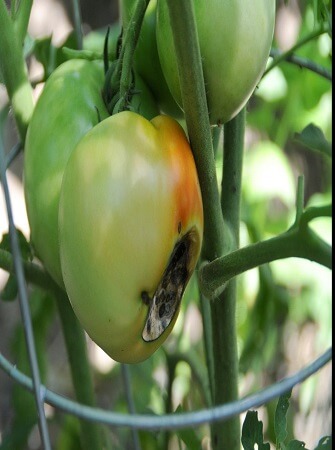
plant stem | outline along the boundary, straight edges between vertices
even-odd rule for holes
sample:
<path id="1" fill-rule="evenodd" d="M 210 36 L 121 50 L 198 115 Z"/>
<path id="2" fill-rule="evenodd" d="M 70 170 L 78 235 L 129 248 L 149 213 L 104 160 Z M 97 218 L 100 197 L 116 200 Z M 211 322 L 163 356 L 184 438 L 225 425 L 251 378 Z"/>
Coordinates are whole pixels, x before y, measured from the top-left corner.
<path id="1" fill-rule="evenodd" d="M 26 65 L 24 59 L 22 42 L 17 39 L 13 23 L 8 13 L 5 2 L 2 0 L 0 2 L 0 28 L 1 32 L 0 39 L 0 68 L 13 109 L 16 122 L 22 143 L 24 141 L 27 129 L 33 110 L 34 105 L 33 103 L 32 88 L 29 82 Z"/>
<path id="2" fill-rule="evenodd" d="M 73 311 L 65 292 L 60 290 L 56 298 L 58 310 L 61 322 L 65 342 L 70 365 L 73 385 L 77 401 L 84 405 L 95 406 L 94 390 L 92 374 L 88 359 L 85 335 L 83 329 L 79 323 Z M 81 439 L 83 450 L 103 449 L 102 438 L 102 425 L 88 421 L 83 420 L 80 422 L 81 430 Z"/>
<path id="3" fill-rule="evenodd" d="M 281 259 L 292 257 L 305 258 L 330 268 L 332 267 L 332 248 L 315 233 L 310 228 L 306 227 L 305 229 L 295 228 L 285 232 L 268 240 L 249 245 L 222 257 L 211 263 L 203 265 L 199 272 L 199 277 L 201 290 L 210 298 L 216 298 L 227 282 L 236 276 L 246 271 L 266 263 Z"/>
<path id="4" fill-rule="evenodd" d="M 215 381 L 214 404 L 225 404 L 238 398 L 238 359 L 236 325 L 236 280 L 231 280 L 225 289 L 216 300 L 211 303 L 211 312 L 213 331 Z M 230 227 L 231 238 L 225 245 L 225 254 L 238 248 L 239 242 L 240 210 L 241 186 L 244 139 L 245 113 L 244 108 L 240 114 L 224 126 L 224 150 L 221 205 L 224 222 Z M 212 428 L 212 436 L 213 444 L 219 449 L 240 449 L 240 426 L 239 417 L 237 416 L 223 423 L 214 424 Z"/>
<path id="5" fill-rule="evenodd" d="M 223 220 L 217 182 L 213 149 L 201 59 L 192 1 L 186 0 L 179 2 L 167 0 L 173 33 L 175 49 L 178 61 L 179 77 L 186 123 L 195 160 L 203 199 L 204 215 L 204 241 L 202 257 L 211 261 L 223 254 L 225 250 L 230 248 L 238 242 L 235 235 L 235 244 L 231 243 L 232 235 L 228 226 Z M 228 296 L 228 305 L 222 308 L 223 300 L 219 299 L 211 305 L 212 339 L 207 335 L 207 343 L 206 347 L 208 352 L 208 341 L 214 344 L 211 350 L 211 355 L 207 354 L 207 358 L 211 380 L 212 396 L 215 405 L 237 399 L 237 358 L 235 324 L 235 287 L 232 283 Z M 240 446 L 239 419 L 233 419 L 228 424 L 212 425 L 212 449 L 221 449 L 238 450 Z M 239 213 L 235 211 L 239 206 L 239 188 L 236 197 L 238 201 L 232 201 L 232 221 L 234 224 Z M 235 134 L 233 146 L 241 140 L 242 126 Z M 235 130 L 236 123 L 241 123 L 241 119 L 230 127 Z M 204 328 L 209 325 L 204 321 Z M 231 150 L 231 156 L 235 153 Z M 237 178 L 239 173 L 237 168 Z"/>
<path id="6" fill-rule="evenodd" d="M 76 43 L 76 49 L 81 50 L 82 50 L 83 46 L 83 41 L 82 22 L 80 4 L 80 0 L 72 0 L 72 4 L 73 18 L 75 35 Z"/>
<path id="7" fill-rule="evenodd" d="M 117 112 L 124 110 L 127 107 L 128 97 L 132 83 L 132 74 L 133 58 L 136 46 L 139 36 L 143 20 L 149 0 L 137 0 L 134 10 L 128 25 L 126 31 L 122 45 L 121 56 L 115 72 L 118 74 L 121 66 L 120 91 L 120 101 L 117 106 Z"/>
<path id="8" fill-rule="evenodd" d="M 43 289 L 45 289 L 54 293 L 60 289 L 53 281 L 49 275 L 35 263 L 24 261 L 22 261 L 25 278 L 30 282 Z M 0 248 L 0 268 L 10 273 L 15 275 L 13 256 L 10 252 Z"/>
<path id="9" fill-rule="evenodd" d="M 292 47 L 289 50 L 282 53 L 276 57 L 264 72 L 263 77 L 281 62 L 287 59 L 293 55 L 296 50 L 297 50 L 309 42 L 328 31 L 328 26 L 327 28 L 324 24 L 318 28 L 307 35 L 305 36 L 300 40 Z"/>
<path id="10" fill-rule="evenodd" d="M 136 410 L 135 405 L 133 393 L 132 391 L 131 380 L 130 366 L 127 364 L 121 364 L 121 368 L 122 376 L 124 384 L 125 395 L 127 403 L 129 414 L 136 414 Z M 138 430 L 134 428 L 131 428 L 133 447 L 134 450 L 141 450 L 141 446 L 139 436 Z"/>
<path id="11" fill-rule="evenodd" d="M 15 30 L 16 40 L 21 44 L 23 43 L 26 35 L 30 16 L 33 0 L 25 0 L 19 2 L 18 10 L 17 10 L 15 15 L 14 26 Z"/>
<path id="12" fill-rule="evenodd" d="M 170 19 L 173 32 L 175 49 L 178 61 L 179 75 L 184 113 L 191 145 L 197 169 L 203 199 L 204 217 L 204 232 L 203 259 L 212 260 L 223 254 L 224 227 L 220 206 L 220 199 L 218 189 L 212 140 L 202 68 L 198 37 L 194 19 L 193 2 L 189 0 L 179 2 L 168 0 Z"/>
<path id="13" fill-rule="evenodd" d="M 285 56 L 284 61 L 295 65 L 301 68 L 305 68 L 321 76 L 329 81 L 332 81 L 332 72 L 326 68 L 322 66 L 307 58 L 302 57 L 294 54 L 290 54 Z M 278 49 L 272 48 L 270 54 L 274 59 L 274 61 L 278 61 L 276 65 L 280 63 L 279 58 L 282 58 L 283 53 Z M 268 73 L 268 70 L 265 72 Z M 262 75 L 265 76 L 266 74 Z"/>

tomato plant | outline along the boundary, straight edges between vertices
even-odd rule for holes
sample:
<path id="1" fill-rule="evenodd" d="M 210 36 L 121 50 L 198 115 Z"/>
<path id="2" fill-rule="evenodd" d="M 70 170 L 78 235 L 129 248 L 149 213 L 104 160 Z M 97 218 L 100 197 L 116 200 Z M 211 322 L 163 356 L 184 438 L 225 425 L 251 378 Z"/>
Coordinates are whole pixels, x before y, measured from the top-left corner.
<path id="1" fill-rule="evenodd" d="M 237 114 L 247 102 L 255 88 L 264 70 L 268 57 L 273 36 L 275 16 L 275 0 L 237 0 L 233 2 L 225 0 L 195 0 L 194 7 L 206 89 L 208 107 L 211 124 L 225 123 Z M 156 30 L 158 51 L 162 68 L 169 87 L 177 103 L 182 106 L 176 54 L 166 0 L 158 0 L 157 13 L 157 25 Z"/>
<path id="2" fill-rule="evenodd" d="M 101 95 L 104 79 L 102 63 L 82 60 L 70 60 L 57 68 L 47 81 L 43 91 L 38 101 L 28 130 L 25 151 L 24 177 L 27 212 L 31 230 L 31 239 L 37 254 L 54 279 L 63 286 L 59 259 L 58 240 L 58 206 L 61 182 L 65 166 L 69 156 L 73 149 L 86 132 L 109 115 Z M 150 118 L 157 114 L 157 108 L 155 102 L 150 93 L 140 78 L 136 75 L 135 86 L 141 93 L 141 97 L 134 95 L 132 104 L 133 108 L 138 110 L 145 116 Z"/>
<path id="3" fill-rule="evenodd" d="M 138 114 L 127 111 L 112 116 L 96 126 L 84 136 L 72 154 L 65 171 L 61 192 L 59 223 L 61 263 L 64 282 L 75 313 L 90 336 L 101 348 L 115 360 L 128 363 L 139 362 L 150 356 L 168 336 L 178 315 L 180 301 L 186 285 L 195 267 L 201 248 L 203 223 L 201 195 L 195 166 L 190 147 L 184 132 L 177 122 L 166 116 L 157 116 L 150 122 Z"/>
<path id="4" fill-rule="evenodd" d="M 101 27 L 113 23 L 109 33 L 108 58 L 103 51 L 106 31 L 83 36 L 83 30 L 92 29 L 99 9 L 90 2 L 73 2 L 74 29 L 59 48 L 55 46 L 56 36 L 39 39 L 30 26 L 43 9 L 31 7 L 34 2 L 0 1 L 0 82 L 7 90 L 0 116 L 0 161 L 0 173 L 7 213 L 0 215 L 9 229 L 0 243 L 0 267 L 10 274 L 3 290 L 0 272 L 0 317 L 7 323 L 7 311 L 19 311 L 14 299 L 19 299 L 23 323 L 9 333 L 5 325 L 1 342 L 16 366 L 0 354 L 0 366 L 11 378 L 34 391 L 35 403 L 30 393 L 22 395 L 21 386 L 14 386 L 9 417 L 1 436 L 4 448 L 28 448 L 39 424 L 41 446 L 89 450 L 114 447 L 156 449 L 186 446 L 189 450 L 209 446 L 215 450 L 258 447 L 306 445 L 292 439 L 296 422 L 308 448 L 331 447 L 331 439 L 315 439 L 331 431 L 326 420 L 309 427 L 311 418 L 329 416 L 329 390 L 323 373 L 318 374 L 312 395 L 307 385 L 292 393 L 303 407 L 287 415 L 290 393 L 281 397 L 274 415 L 272 402 L 265 406 L 269 424 L 263 424 L 256 411 L 248 412 L 241 428 L 238 412 L 247 406 L 237 397 L 245 384 L 254 392 L 250 399 L 254 408 L 296 384 L 330 360 L 331 348 L 307 366 L 330 342 L 330 274 L 322 270 L 332 267 L 330 242 L 331 190 L 331 9 L 330 0 L 300 2 L 276 1 L 279 19 L 269 65 L 261 75 L 268 53 L 274 1 L 247 1 L 160 0 L 158 18 L 168 20 L 167 31 L 173 33 L 173 48 L 164 27 L 157 30 L 157 0 L 120 0 L 121 16 L 117 23 L 117 8 L 101 9 Z M 156 31 L 169 66 L 163 70 L 169 81 L 177 76 L 177 98 L 196 165 L 197 175 L 186 136 L 172 119 L 159 116 L 154 102 L 151 122 L 132 112 L 131 95 L 141 108 L 147 104 L 145 90 L 133 86 L 139 70 L 159 102 L 161 110 L 174 115 L 166 103 L 173 102 L 157 56 Z M 34 264 L 30 245 L 19 231 L 18 200 L 10 166 L 24 145 L 32 115 L 26 148 L 25 188 L 35 249 L 44 264 Z M 203 220 L 205 224 L 201 260 L 181 310 L 178 326 L 165 350 L 153 353 L 170 333 L 178 315 L 180 303 L 201 247 Z M 34 70 L 29 58 L 42 63 L 47 84 L 34 114 L 33 89 Z M 48 374 L 60 373 L 68 363 L 77 404 L 65 400 L 69 384 L 58 386 L 59 394 L 48 392 L 56 380 Z M 57 308 L 67 356 L 53 343 L 50 349 L 47 330 L 54 313 L 53 298 Z M 114 359 L 125 363 L 142 361 L 152 355 L 146 363 L 129 367 L 106 359 L 86 338 L 77 316 L 92 338 Z M 249 97 L 260 75 L 261 80 L 249 107 L 233 117 Z M 6 119 L 10 108 L 17 130 L 7 143 L 7 127 L 14 124 Z M 113 402 L 113 413 L 93 409 L 106 403 L 106 397 Z M 209 127 L 206 92 L 212 124 L 229 120 L 221 127 Z M 44 265 L 62 285 L 59 289 L 45 272 Z M 294 376 L 282 381 L 284 365 Z M 45 417 L 43 403 L 51 401 L 53 406 Z M 47 94 L 58 73 L 60 84 Z M 287 16 L 295 33 L 286 33 Z M 118 39 L 120 24 L 124 25 L 122 42 Z M 50 222 L 49 232 L 44 230 L 41 221 Z M 139 416 L 124 415 L 127 408 Z M 68 413 L 60 419 L 57 408 Z M 53 19 L 51 1 L 47 14 Z M 54 71 L 66 59 L 72 61 Z M 94 384 L 89 364 L 94 365 Z M 99 419 L 112 426 L 100 426 Z M 32 374 L 30 382 L 22 373 Z M 92 12 L 84 14 L 89 3 Z"/>

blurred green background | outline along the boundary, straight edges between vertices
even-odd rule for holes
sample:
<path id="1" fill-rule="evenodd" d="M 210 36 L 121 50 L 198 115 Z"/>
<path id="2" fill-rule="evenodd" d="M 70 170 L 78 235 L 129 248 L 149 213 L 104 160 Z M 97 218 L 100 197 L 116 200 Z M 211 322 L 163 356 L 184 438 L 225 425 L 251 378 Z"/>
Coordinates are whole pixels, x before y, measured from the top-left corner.
<path id="1" fill-rule="evenodd" d="M 299 175 L 305 175 L 305 205 L 323 205 L 331 202 L 331 162 L 325 155 L 309 149 L 295 136 L 311 123 L 320 128 L 327 140 L 331 141 L 332 106 L 331 99 L 331 82 L 310 71 L 283 61 L 262 79 L 247 107 L 247 121 L 243 178 L 241 246 L 271 237 L 286 230 L 294 222 L 297 181 Z M 238 294 L 237 317 L 240 360 L 240 396 L 251 393 L 297 371 L 315 358 L 331 345 L 331 274 L 329 270 L 309 261 L 293 258 L 275 262 L 247 272 L 238 278 Z M 129 367 L 137 412 L 159 414 L 180 409 L 186 411 L 201 409 L 207 405 L 208 385 L 203 346 L 203 333 L 197 286 L 194 278 L 188 287 L 180 316 L 171 336 L 163 347 L 146 362 Z M 44 381 L 49 388 L 65 396 L 73 398 L 71 379 L 60 326 L 52 297 L 30 286 L 30 298 L 37 348 Z M 321 436 L 331 433 L 331 369 L 330 364 L 293 391 L 289 415 L 289 434 L 306 443 L 306 448 L 314 448 Z M 0 372 L 0 450 L 40 449 L 34 398 Z M 0 305 L 0 352 L 23 370 L 29 370 L 18 302 L 7 300 L 16 296 L 7 283 L 7 275 L 0 269 L 0 292 L 6 286 Z M 302 37 L 312 32 L 319 25 L 313 7 L 315 1 L 277 1 L 277 14 L 274 47 L 284 51 L 290 48 Z M 87 342 L 94 375 L 98 405 L 108 410 L 128 411 L 120 366 L 109 358 L 88 338 Z M 56 45 L 63 41 L 72 27 L 69 2 L 35 1 L 29 31 L 32 37 L 40 37 L 52 33 Z M 187 433 L 140 432 L 142 448 L 146 450 L 197 448 L 209 449 L 209 427 L 203 426 Z M 58 450 L 80 450 L 78 420 L 48 406 L 47 411 L 54 448 Z M 86 33 L 118 19 L 118 2 L 96 2 L 82 1 L 84 28 Z M 22 195 L 22 156 L 15 161 L 8 174 L 12 194 L 17 227 L 29 236 Z M 302 47 L 296 54 L 331 69 L 331 38 L 325 33 Z M 131 433 L 126 429 L 105 428 L 113 449 L 133 449 Z M 265 438 L 275 448 L 273 418 L 276 401 L 259 410 L 259 416 L 264 422 Z M 331 219 L 325 218 L 313 221 L 312 227 L 330 244 L 332 236 Z M 0 202 L 0 235 L 7 232 L 7 223 L 2 196 Z M 6 147 L 10 148 L 15 139 L 15 133 L 10 125 L 6 131 Z M 220 180 L 222 160 L 222 135 L 217 154 L 217 171 Z M 30 60 L 31 77 L 38 77 L 40 66 L 36 61 Z M 0 101 L 5 101 L 5 92 L 1 86 Z"/>

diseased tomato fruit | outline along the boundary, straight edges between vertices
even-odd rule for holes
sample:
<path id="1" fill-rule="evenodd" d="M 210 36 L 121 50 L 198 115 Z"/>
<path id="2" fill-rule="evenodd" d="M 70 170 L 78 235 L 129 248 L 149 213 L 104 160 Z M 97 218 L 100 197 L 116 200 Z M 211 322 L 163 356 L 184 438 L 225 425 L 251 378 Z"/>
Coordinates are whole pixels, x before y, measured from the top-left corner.
<path id="1" fill-rule="evenodd" d="M 200 47 L 210 120 L 211 124 L 224 123 L 233 118 L 244 106 L 252 94 L 263 73 L 269 54 L 273 36 L 275 17 L 275 0 L 193 0 Z M 182 107 L 177 61 L 167 3 L 167 0 L 158 0 L 157 9 L 157 23 L 156 30 L 158 51 L 162 69 L 171 92 L 178 104 Z"/>
<path id="2" fill-rule="evenodd" d="M 136 363 L 148 358 L 163 342 L 170 333 L 178 315 L 181 298 L 187 283 L 195 267 L 201 248 L 203 228 L 203 216 L 201 195 L 193 156 L 185 134 L 180 125 L 170 117 L 158 116 L 150 121 L 133 112 L 126 111 L 113 115 L 100 123 L 84 136 L 71 155 L 65 171 L 61 191 L 59 228 L 61 264 L 64 282 L 73 308 L 82 325 L 89 335 L 111 358 L 124 363 Z"/>
<path id="3" fill-rule="evenodd" d="M 24 158 L 24 175 L 25 195 L 27 211 L 31 232 L 31 239 L 37 255 L 42 261 L 49 272 L 59 285 L 63 286 L 59 257 L 58 238 L 58 208 L 61 183 L 65 166 L 73 149 L 84 135 L 101 120 L 109 116 L 101 94 L 104 82 L 103 65 L 101 61 L 70 60 L 58 67 L 49 78 L 37 103 L 28 130 L 25 147 Z M 146 117 L 151 118 L 157 114 L 158 109 L 151 94 L 139 77 L 135 74 L 135 88 L 142 93 L 133 97 L 132 106 Z"/>

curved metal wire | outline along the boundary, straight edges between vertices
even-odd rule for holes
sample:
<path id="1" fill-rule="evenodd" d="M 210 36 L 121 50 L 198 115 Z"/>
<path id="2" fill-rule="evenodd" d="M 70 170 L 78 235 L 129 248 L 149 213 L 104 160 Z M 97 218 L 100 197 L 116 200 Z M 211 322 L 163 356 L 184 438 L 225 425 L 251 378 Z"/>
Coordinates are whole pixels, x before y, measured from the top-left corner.
<path id="1" fill-rule="evenodd" d="M 133 407 L 130 415 L 107 411 L 101 409 L 81 405 L 47 389 L 40 381 L 35 350 L 26 288 L 20 255 L 20 250 L 16 237 L 16 232 L 11 211 L 9 191 L 5 172 L 7 164 L 2 147 L 0 154 L 1 177 L 6 199 L 10 229 L 13 241 L 13 255 L 18 281 L 21 303 L 23 302 L 22 311 L 23 321 L 26 329 L 28 350 L 32 369 L 32 378 L 27 377 L 8 361 L 4 356 L 0 354 L 0 366 L 7 374 L 24 387 L 34 393 L 38 409 L 42 442 L 46 450 L 51 448 L 47 425 L 43 407 L 43 401 L 66 412 L 86 420 L 103 423 L 110 425 L 135 429 L 161 430 L 186 428 L 207 423 L 226 420 L 251 408 L 258 407 L 279 396 L 312 375 L 331 360 L 332 354 L 331 348 L 309 365 L 298 372 L 276 383 L 261 391 L 234 402 L 219 406 L 192 412 L 167 414 L 159 416 L 135 414 Z"/>
<path id="2" fill-rule="evenodd" d="M 192 412 L 165 414 L 160 416 L 135 414 L 128 414 L 106 411 L 99 408 L 94 408 L 82 405 L 61 396 L 43 386 L 45 402 L 59 409 L 83 419 L 102 423 L 119 427 L 129 427 L 139 429 L 156 430 L 181 429 L 203 424 L 226 420 L 234 416 L 242 413 L 252 408 L 257 408 L 290 390 L 295 386 L 309 377 L 319 370 L 331 360 L 332 356 L 332 348 L 330 348 L 310 364 L 294 374 L 256 393 L 239 400 L 219 406 Z M 21 372 L 2 355 L 0 353 L 0 367 L 17 382 L 28 390 L 33 391 L 33 387 L 32 380 Z"/>

